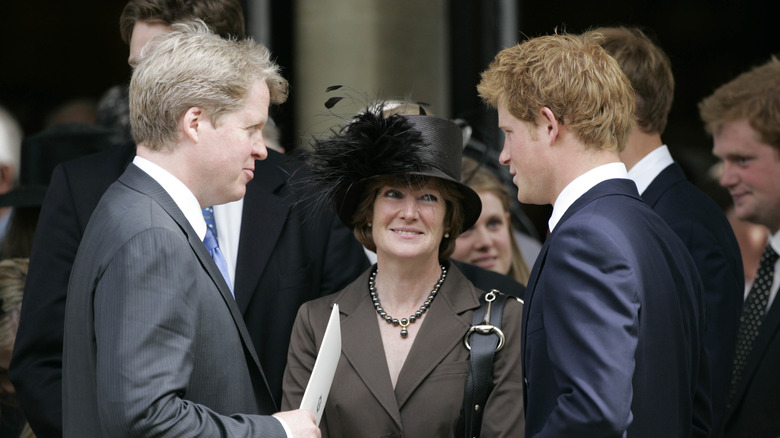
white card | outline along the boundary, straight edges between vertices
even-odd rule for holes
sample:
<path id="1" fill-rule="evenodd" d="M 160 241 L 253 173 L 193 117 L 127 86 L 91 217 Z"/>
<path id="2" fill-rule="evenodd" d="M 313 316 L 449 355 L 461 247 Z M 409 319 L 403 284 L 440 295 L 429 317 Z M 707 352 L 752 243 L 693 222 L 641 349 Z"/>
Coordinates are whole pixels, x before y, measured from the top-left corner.
<path id="1" fill-rule="evenodd" d="M 308 410 L 315 414 L 317 427 L 319 425 L 341 354 L 341 337 L 339 309 L 338 304 L 334 304 L 318 355 L 299 408 Z"/>

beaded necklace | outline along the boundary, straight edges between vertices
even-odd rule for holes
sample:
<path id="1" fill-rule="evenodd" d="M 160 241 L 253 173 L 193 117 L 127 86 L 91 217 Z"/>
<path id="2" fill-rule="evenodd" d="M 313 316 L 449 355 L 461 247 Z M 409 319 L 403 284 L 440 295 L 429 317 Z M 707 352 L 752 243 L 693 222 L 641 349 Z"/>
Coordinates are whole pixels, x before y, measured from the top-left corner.
<path id="1" fill-rule="evenodd" d="M 427 298 L 418 311 L 406 318 L 395 318 L 385 312 L 381 305 L 378 297 L 375 283 L 378 267 L 375 267 L 369 279 L 369 291 L 375 308 L 377 312 L 387 323 L 401 326 L 401 330 L 400 334 L 402 338 L 406 338 L 408 334 L 407 326 L 421 318 L 428 309 L 436 296 L 447 275 L 447 270 L 445 266 L 441 265 L 442 272 L 440 278 Z"/>

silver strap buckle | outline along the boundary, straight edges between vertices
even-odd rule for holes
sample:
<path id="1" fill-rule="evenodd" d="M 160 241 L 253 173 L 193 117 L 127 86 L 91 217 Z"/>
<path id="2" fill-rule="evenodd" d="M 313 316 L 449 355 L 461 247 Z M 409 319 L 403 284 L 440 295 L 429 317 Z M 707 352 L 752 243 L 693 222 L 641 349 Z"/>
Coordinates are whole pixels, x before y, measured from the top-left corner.
<path id="1" fill-rule="evenodd" d="M 500 328 L 490 324 L 490 316 L 492 308 L 492 302 L 496 299 L 495 290 L 492 290 L 485 295 L 485 299 L 487 303 L 487 308 L 482 323 L 471 327 L 467 332 L 464 338 L 464 343 L 467 349 L 471 350 L 469 339 L 472 333 L 476 333 L 483 335 L 488 335 L 494 333 L 498 336 L 499 341 L 495 351 L 498 352 L 503 348 L 505 341 L 505 336 Z"/>

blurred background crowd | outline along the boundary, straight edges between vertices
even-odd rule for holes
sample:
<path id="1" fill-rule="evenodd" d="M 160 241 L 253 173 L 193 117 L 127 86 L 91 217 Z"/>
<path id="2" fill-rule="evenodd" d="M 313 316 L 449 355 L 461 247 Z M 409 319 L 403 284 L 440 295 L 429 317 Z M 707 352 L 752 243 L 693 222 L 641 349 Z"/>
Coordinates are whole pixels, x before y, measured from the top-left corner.
<path id="1" fill-rule="evenodd" d="M 642 27 L 670 56 L 676 82 L 675 98 L 664 137 L 666 142 L 677 145 L 676 158 L 699 187 L 707 182 L 706 171 L 713 163 L 710 152 L 711 144 L 698 117 L 696 103 L 724 82 L 780 51 L 780 41 L 773 30 L 770 3 L 762 0 L 732 1 L 606 1 L 597 3 L 566 1 L 544 4 L 514 0 L 296 0 L 240 0 L 246 14 L 247 33 L 270 47 L 292 84 L 291 99 L 272 114 L 281 133 L 281 144 L 287 151 L 298 148 L 314 135 L 321 135 L 374 98 L 401 98 L 428 103 L 436 116 L 465 119 L 472 128 L 474 141 L 497 153 L 502 142 L 492 112 L 486 110 L 474 90 L 480 74 L 497 51 L 527 38 L 555 31 L 580 32 L 599 26 L 626 25 Z M 110 87 L 128 82 L 127 48 L 116 27 L 125 0 L 98 0 L 26 2 L 6 1 L 0 19 L 4 59 L 0 74 L 0 102 L 19 122 L 26 136 L 52 125 L 70 121 L 94 122 L 97 104 Z M 328 97 L 325 88 L 338 83 L 365 95 L 354 99 L 351 106 L 341 103 L 336 114 L 322 105 Z M 547 207 L 523 207 L 537 229 L 531 232 L 543 236 Z"/>

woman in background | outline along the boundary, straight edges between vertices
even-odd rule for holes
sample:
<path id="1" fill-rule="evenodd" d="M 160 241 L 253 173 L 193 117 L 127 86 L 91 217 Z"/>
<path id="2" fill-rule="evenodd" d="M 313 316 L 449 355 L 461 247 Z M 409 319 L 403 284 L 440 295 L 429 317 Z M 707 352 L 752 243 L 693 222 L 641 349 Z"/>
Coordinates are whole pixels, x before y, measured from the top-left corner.
<path id="1" fill-rule="evenodd" d="M 510 197 L 508 191 L 498 178 L 488 169 L 482 166 L 475 160 L 464 156 L 462 166 L 461 181 L 478 193 L 482 203 L 482 212 L 476 223 L 457 238 L 455 251 L 452 255 L 453 259 L 472 264 L 509 276 L 523 284 L 527 284 L 530 271 L 511 230 L 510 213 Z"/>

